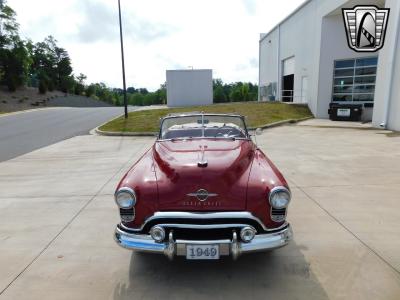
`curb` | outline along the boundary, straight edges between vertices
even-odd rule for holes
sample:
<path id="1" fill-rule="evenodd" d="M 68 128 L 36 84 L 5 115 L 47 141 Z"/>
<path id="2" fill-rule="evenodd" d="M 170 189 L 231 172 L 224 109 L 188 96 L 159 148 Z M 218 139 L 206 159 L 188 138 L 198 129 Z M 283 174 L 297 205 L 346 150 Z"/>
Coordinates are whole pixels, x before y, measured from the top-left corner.
<path id="1" fill-rule="evenodd" d="M 123 116 L 123 114 L 121 114 L 112 119 L 107 121 L 90 131 L 90 133 L 92 133 L 104 136 L 147 136 L 156 137 L 154 136 L 158 133 L 154 132 L 119 132 L 103 131 L 99 129 L 99 128 L 108 123 Z"/>
<path id="2" fill-rule="evenodd" d="M 291 119 L 280 121 L 255 127 L 249 127 L 248 130 L 256 130 L 257 128 L 266 129 L 275 127 L 288 124 L 292 124 L 307 120 L 315 118 L 313 116 L 309 116 L 311 117 L 307 117 L 298 119 Z"/>
<path id="3" fill-rule="evenodd" d="M 109 122 L 113 120 L 110 120 L 99 126 L 94 129 L 94 132 L 99 135 L 106 136 L 133 136 L 144 137 L 149 136 L 154 137 L 158 133 L 156 132 L 117 132 L 103 131 L 99 129 L 100 127 Z M 311 116 L 299 119 L 290 119 L 276 122 L 256 127 L 249 127 L 248 130 L 255 130 L 258 128 L 264 129 L 271 128 L 288 124 L 291 124 L 296 123 L 310 119 L 311 119 L 315 118 Z"/>
<path id="4" fill-rule="evenodd" d="M 96 134 L 104 136 L 135 136 L 144 137 L 148 136 L 155 137 L 155 135 L 158 133 L 154 132 L 115 132 L 103 131 L 98 129 L 100 126 L 96 128 L 94 130 Z"/>

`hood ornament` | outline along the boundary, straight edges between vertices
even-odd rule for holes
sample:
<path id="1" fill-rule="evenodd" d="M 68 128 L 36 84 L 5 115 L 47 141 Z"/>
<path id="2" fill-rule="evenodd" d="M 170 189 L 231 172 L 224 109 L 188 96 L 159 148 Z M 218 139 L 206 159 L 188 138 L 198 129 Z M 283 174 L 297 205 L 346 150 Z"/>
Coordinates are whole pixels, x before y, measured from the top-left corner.
<path id="1" fill-rule="evenodd" d="M 199 189 L 197 192 L 193 193 L 186 194 L 188 195 L 186 196 L 195 197 L 200 201 L 205 201 L 210 197 L 214 197 L 219 195 L 215 193 L 209 193 L 207 190 L 203 189 Z"/>
<path id="2" fill-rule="evenodd" d="M 208 163 L 208 162 L 205 157 L 205 148 L 207 148 L 207 146 L 201 146 L 200 144 L 199 148 L 200 146 L 201 153 L 197 163 L 198 167 L 207 167 Z"/>

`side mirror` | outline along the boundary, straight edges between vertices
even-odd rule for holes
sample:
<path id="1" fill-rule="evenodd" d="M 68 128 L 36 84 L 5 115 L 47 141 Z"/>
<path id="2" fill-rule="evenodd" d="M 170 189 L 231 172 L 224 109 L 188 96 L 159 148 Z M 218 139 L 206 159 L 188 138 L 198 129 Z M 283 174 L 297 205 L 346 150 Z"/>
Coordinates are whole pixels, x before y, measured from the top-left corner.
<path id="1" fill-rule="evenodd" d="M 261 128 L 257 128 L 255 131 L 255 135 L 261 135 L 263 131 Z"/>

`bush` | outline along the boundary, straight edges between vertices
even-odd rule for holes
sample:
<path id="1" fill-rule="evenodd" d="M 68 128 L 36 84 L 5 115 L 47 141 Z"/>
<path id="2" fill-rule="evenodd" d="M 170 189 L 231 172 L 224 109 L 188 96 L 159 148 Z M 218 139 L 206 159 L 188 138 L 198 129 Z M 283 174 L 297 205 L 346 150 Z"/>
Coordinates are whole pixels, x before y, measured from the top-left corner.
<path id="1" fill-rule="evenodd" d="M 42 94 L 46 94 L 47 90 L 48 90 L 48 86 L 46 81 L 44 80 L 40 80 L 39 83 L 39 93 Z"/>
<path id="2" fill-rule="evenodd" d="M 128 104 L 136 106 L 141 106 L 143 105 L 144 97 L 143 95 L 139 93 L 136 93 L 132 95 L 129 95 L 128 102 Z"/>
<path id="3" fill-rule="evenodd" d="M 214 88 L 214 93 L 213 97 L 214 99 L 214 103 L 220 103 L 227 102 L 227 99 L 222 86 L 216 86 L 218 87 Z"/>
<path id="4" fill-rule="evenodd" d="M 6 83 L 9 91 L 11 92 L 15 92 L 18 86 L 18 84 L 16 78 L 14 76 L 10 76 L 12 77 L 7 78 Z"/>
<path id="5" fill-rule="evenodd" d="M 144 94 L 143 101 L 143 105 L 147 105 L 145 106 L 151 105 L 157 102 L 157 97 L 155 93 L 149 93 L 145 95 Z"/>
<path id="6" fill-rule="evenodd" d="M 48 91 L 52 92 L 53 90 L 54 92 L 55 87 L 53 81 L 49 80 L 51 81 L 48 81 L 47 86 L 48 87 Z"/>
<path id="7" fill-rule="evenodd" d="M 75 83 L 73 78 L 69 76 L 70 77 L 65 77 L 61 79 L 60 86 L 60 90 L 65 93 L 73 93 L 74 91 L 74 89 Z"/>
<path id="8" fill-rule="evenodd" d="M 75 86 L 75 87 L 74 91 L 75 95 L 82 95 L 85 89 L 84 90 L 84 85 L 80 83 L 77 83 Z"/>
<path id="9" fill-rule="evenodd" d="M 90 97 L 94 95 L 95 93 L 95 86 L 93 85 L 89 85 L 86 90 L 85 93 L 87 97 Z"/>

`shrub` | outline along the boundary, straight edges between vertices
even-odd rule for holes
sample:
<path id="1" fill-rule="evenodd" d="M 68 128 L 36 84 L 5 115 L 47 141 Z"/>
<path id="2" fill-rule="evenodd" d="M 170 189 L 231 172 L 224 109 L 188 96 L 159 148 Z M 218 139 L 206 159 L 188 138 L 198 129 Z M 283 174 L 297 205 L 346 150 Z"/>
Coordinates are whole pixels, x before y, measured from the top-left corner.
<path id="1" fill-rule="evenodd" d="M 76 83 L 74 91 L 75 95 L 82 95 L 85 89 L 84 90 L 84 85 L 80 83 Z"/>
<path id="2" fill-rule="evenodd" d="M 49 80 L 47 85 L 48 89 L 50 92 L 54 91 L 55 87 L 53 81 Z"/>
<path id="3" fill-rule="evenodd" d="M 40 80 L 39 85 L 39 93 L 41 94 L 45 94 L 47 92 L 48 88 L 47 82 L 44 80 Z"/>
<path id="4" fill-rule="evenodd" d="M 94 95 L 95 93 L 95 86 L 93 85 L 89 85 L 86 89 L 85 93 L 87 97 L 90 97 Z"/>
<path id="5" fill-rule="evenodd" d="M 64 93 L 73 93 L 75 90 L 74 85 L 75 87 L 75 83 L 74 80 L 70 75 L 69 77 L 65 77 L 61 79 L 60 88 L 60 90 Z"/>
<path id="6" fill-rule="evenodd" d="M 6 83 L 9 91 L 11 92 L 15 92 L 18 86 L 18 84 L 16 78 L 13 76 L 9 76 L 11 77 L 7 78 Z"/>

